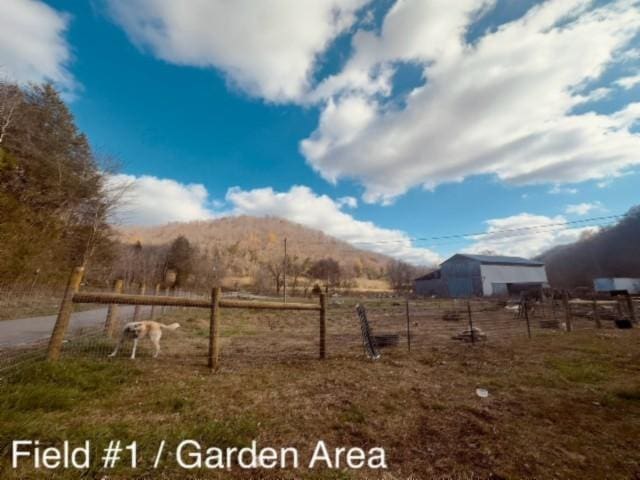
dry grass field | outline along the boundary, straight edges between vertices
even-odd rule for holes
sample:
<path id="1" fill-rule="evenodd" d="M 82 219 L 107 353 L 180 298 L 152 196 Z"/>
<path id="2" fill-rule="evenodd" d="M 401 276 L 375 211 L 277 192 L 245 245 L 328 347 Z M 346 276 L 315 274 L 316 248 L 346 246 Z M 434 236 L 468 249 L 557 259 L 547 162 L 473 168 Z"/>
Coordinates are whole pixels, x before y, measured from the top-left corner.
<path id="1" fill-rule="evenodd" d="M 538 331 L 530 341 L 519 324 L 507 341 L 487 341 L 473 345 L 457 342 L 444 335 L 431 342 L 419 336 L 409 355 L 405 345 L 385 350 L 377 363 L 364 358 L 358 336 L 358 326 L 353 315 L 328 319 L 328 361 L 317 361 L 317 318 L 315 314 L 222 312 L 222 369 L 213 375 L 206 369 L 207 323 L 206 311 L 176 310 L 165 315 L 163 322 L 179 321 L 183 327 L 164 336 L 162 357 L 154 360 L 145 341 L 136 361 L 128 360 L 126 349 L 118 359 L 106 359 L 112 343 L 97 339 L 67 344 L 62 362 L 33 364 L 3 377 L 0 392 L 0 478 L 162 478 L 173 479 L 218 478 L 353 479 L 380 478 L 573 478 L 577 479 L 632 478 L 640 477 L 640 335 L 638 330 L 582 329 L 571 333 Z M 337 469 L 261 470 L 247 471 L 181 470 L 173 457 L 166 457 L 159 470 L 153 470 L 153 457 L 162 439 L 171 451 L 183 439 L 196 439 L 206 446 L 248 446 L 254 438 L 260 446 L 299 448 L 303 460 L 319 439 L 334 447 L 384 447 L 389 467 L 386 471 Z M 10 469 L 9 443 L 15 439 L 39 439 L 42 443 L 59 445 L 65 439 L 76 445 L 88 439 L 99 449 L 112 439 L 139 443 L 139 465 L 135 471 L 122 464 L 111 470 L 102 469 L 97 460 L 86 472 L 57 470 L 55 475 L 26 466 Z M 383 324 L 372 312 L 372 323 L 385 331 L 400 321 Z M 489 397 L 480 399 L 475 392 L 477 387 L 488 389 Z"/>

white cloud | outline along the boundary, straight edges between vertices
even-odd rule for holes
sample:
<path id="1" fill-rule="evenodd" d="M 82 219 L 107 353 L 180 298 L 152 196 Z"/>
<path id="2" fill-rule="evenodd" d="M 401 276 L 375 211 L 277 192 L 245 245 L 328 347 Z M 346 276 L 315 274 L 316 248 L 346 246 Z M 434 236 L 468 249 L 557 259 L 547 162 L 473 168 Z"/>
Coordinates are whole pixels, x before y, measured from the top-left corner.
<path id="1" fill-rule="evenodd" d="M 354 23 L 356 10 L 369 0 L 193 0 L 187 3 L 170 0 L 107 0 L 112 15 L 136 44 L 151 49 L 156 56 L 172 63 L 202 67 L 215 67 L 221 69 L 233 83 L 248 93 L 273 101 L 282 101 L 300 98 L 308 88 L 317 56 L 326 49 L 334 38 Z"/>
<path id="2" fill-rule="evenodd" d="M 591 203 L 585 202 L 577 204 L 571 204 L 566 206 L 565 211 L 566 214 L 570 214 L 583 216 L 588 214 L 593 211 L 603 210 L 602 204 L 597 201 Z"/>
<path id="3" fill-rule="evenodd" d="M 618 79 L 615 83 L 625 89 L 630 89 L 639 84 L 640 84 L 640 73 L 638 73 L 638 74 L 630 76 L 628 76 Z"/>
<path id="4" fill-rule="evenodd" d="M 316 130 L 299 144 L 308 164 L 330 183 L 349 178 L 365 186 L 363 200 L 387 204 L 414 186 L 432 188 L 444 182 L 460 181 L 471 175 L 492 175 L 512 184 L 563 184 L 595 179 L 605 181 L 640 163 L 640 135 L 633 131 L 640 116 L 640 103 L 632 103 L 611 114 L 589 111 L 575 115 L 574 108 L 611 95 L 614 89 L 597 84 L 605 71 L 614 72 L 613 65 L 638 61 L 638 47 L 630 45 L 640 31 L 640 3 L 636 0 L 614 0 L 603 4 L 587 0 L 547 0 L 531 8 L 527 13 L 468 43 L 466 33 L 481 16 L 490 14 L 497 0 L 397 0 L 384 18 L 380 32 L 371 30 L 366 18 L 357 24 L 358 11 L 372 0 L 194 0 L 188 4 L 168 0 L 106 0 L 113 16 L 136 44 L 153 52 L 157 57 L 176 64 L 217 68 L 224 72 L 231 83 L 251 94 L 271 101 L 320 106 L 321 112 Z M 312 83 L 321 58 L 338 35 L 353 28 L 352 47 L 341 71 Z M 424 84 L 413 89 L 401 103 L 394 96 L 395 73 L 403 62 L 422 68 Z M 626 88 L 635 83 L 635 77 L 613 78 L 610 82 Z"/>
<path id="5" fill-rule="evenodd" d="M 555 195 L 566 194 L 573 195 L 578 193 L 578 189 L 577 188 L 567 187 L 562 187 L 558 185 L 554 185 L 551 189 L 549 189 L 547 193 Z"/>
<path id="6" fill-rule="evenodd" d="M 372 202 L 387 202 L 418 184 L 429 189 L 444 182 L 459 181 L 474 174 L 489 174 L 514 184 L 554 183 L 559 184 L 606 178 L 639 163 L 640 136 L 630 130 L 640 116 L 640 104 L 632 104 L 611 115 L 594 113 L 572 114 L 572 108 L 610 93 L 603 87 L 584 92 L 585 85 L 596 79 L 615 62 L 629 60 L 630 42 L 640 31 L 640 5 L 636 1 L 618 0 L 594 8 L 590 0 L 550 0 L 531 9 L 526 15 L 484 35 L 472 45 L 465 42 L 464 32 L 491 2 L 430 0 L 405 0 L 394 5 L 384 21 L 381 33 L 358 32 L 353 39 L 354 52 L 342 72 L 321 82 L 310 98 L 327 100 L 316 131 L 300 145 L 308 163 L 326 179 L 333 182 L 343 178 L 355 179 L 365 186 L 364 200 Z M 392 85 L 394 62 L 410 62 L 423 66 L 426 83 L 410 93 L 403 108 L 388 100 Z"/>
<path id="7" fill-rule="evenodd" d="M 236 187 L 229 190 L 226 196 L 227 201 L 232 207 L 232 213 L 259 216 L 277 216 L 323 232 L 358 247 L 384 254 L 416 264 L 430 265 L 437 264 L 441 259 L 437 253 L 425 248 L 414 247 L 409 237 L 403 231 L 381 228 L 370 222 L 357 220 L 341 210 L 341 205 L 326 195 L 318 195 L 306 186 L 294 186 L 287 192 L 277 192 L 270 188 L 256 189 L 245 191 Z"/>
<path id="8" fill-rule="evenodd" d="M 0 9 L 0 75 L 21 83 L 51 81 L 63 89 L 72 89 L 75 82 L 67 69 L 71 56 L 70 48 L 65 38 L 69 17 L 40 1 L 34 0 L 3 0 Z"/>
<path id="9" fill-rule="evenodd" d="M 527 258 L 532 258 L 555 246 L 575 242 L 583 236 L 595 233 L 599 227 L 574 227 L 566 224 L 566 218 L 560 215 L 552 217 L 523 213 L 513 216 L 489 220 L 485 222 L 488 226 L 486 233 L 475 237 L 472 245 L 464 250 L 469 253 L 477 253 L 490 252 L 501 255 L 514 256 L 521 256 Z"/>
<path id="10" fill-rule="evenodd" d="M 358 204 L 358 202 L 356 198 L 350 196 L 346 196 L 344 197 L 338 198 L 336 203 L 340 207 L 357 208 Z"/>
<path id="11" fill-rule="evenodd" d="M 150 225 L 161 224 L 176 221 L 182 222 L 194 220 L 213 218 L 215 214 L 206 189 L 202 184 L 183 184 L 171 179 L 162 179 L 146 175 L 138 177 L 131 175 L 119 174 L 110 177 L 110 184 L 114 189 L 118 186 L 127 186 L 127 190 L 123 204 L 117 214 L 117 220 L 123 223 L 137 225 Z"/>

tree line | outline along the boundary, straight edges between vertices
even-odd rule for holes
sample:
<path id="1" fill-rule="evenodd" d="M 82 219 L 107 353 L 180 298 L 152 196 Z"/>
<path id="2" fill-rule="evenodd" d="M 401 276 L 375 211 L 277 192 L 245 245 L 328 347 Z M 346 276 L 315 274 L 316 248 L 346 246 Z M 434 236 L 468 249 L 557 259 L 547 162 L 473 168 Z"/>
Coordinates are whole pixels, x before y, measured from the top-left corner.
<path id="1" fill-rule="evenodd" d="M 101 163 L 91 149 L 86 136 L 77 128 L 73 116 L 55 88 L 48 84 L 23 87 L 8 81 L 0 81 L 0 287 L 12 284 L 26 284 L 63 281 L 72 266 L 111 262 L 114 242 L 110 237 L 109 216 L 117 199 L 108 186 L 105 164 Z"/>
<path id="2" fill-rule="evenodd" d="M 235 274 L 229 252 L 217 248 L 211 249 L 204 249 L 192 243 L 182 234 L 169 243 L 160 245 L 144 245 L 139 242 L 117 245 L 118 252 L 109 273 L 110 281 L 121 277 L 128 286 L 144 285 L 160 285 L 162 289 L 168 288 L 175 289 L 204 291 L 214 285 L 221 285 L 225 279 L 233 278 Z M 308 257 L 301 258 L 297 255 L 283 256 L 266 260 L 256 260 L 256 267 L 250 283 L 242 287 L 258 293 L 282 294 L 285 282 L 289 293 L 303 295 L 337 289 L 345 291 L 357 287 L 354 271 L 331 257 L 312 259 Z M 383 277 L 387 278 L 395 290 L 410 290 L 414 278 L 423 271 L 403 262 L 394 260 L 389 262 Z M 226 282 L 231 289 L 240 287 Z"/>
<path id="3" fill-rule="evenodd" d="M 635 206 L 615 225 L 604 228 L 595 234 L 589 235 L 572 244 L 557 247 L 550 250 L 539 257 L 545 263 L 550 284 L 556 288 L 593 287 L 593 278 L 602 277 L 640 277 L 640 206 Z"/>

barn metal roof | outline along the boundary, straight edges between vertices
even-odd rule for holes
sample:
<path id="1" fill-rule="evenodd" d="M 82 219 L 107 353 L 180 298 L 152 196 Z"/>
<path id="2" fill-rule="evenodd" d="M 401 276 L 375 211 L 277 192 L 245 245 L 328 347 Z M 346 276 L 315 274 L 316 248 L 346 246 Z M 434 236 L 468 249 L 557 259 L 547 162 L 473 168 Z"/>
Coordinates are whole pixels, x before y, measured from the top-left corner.
<path id="1" fill-rule="evenodd" d="M 483 264 L 508 265 L 539 266 L 544 266 L 543 262 L 526 259 L 521 257 L 503 256 L 486 255 L 464 254 L 460 253 L 453 256 L 444 262 L 445 263 L 456 257 L 462 257 L 477 261 Z"/>

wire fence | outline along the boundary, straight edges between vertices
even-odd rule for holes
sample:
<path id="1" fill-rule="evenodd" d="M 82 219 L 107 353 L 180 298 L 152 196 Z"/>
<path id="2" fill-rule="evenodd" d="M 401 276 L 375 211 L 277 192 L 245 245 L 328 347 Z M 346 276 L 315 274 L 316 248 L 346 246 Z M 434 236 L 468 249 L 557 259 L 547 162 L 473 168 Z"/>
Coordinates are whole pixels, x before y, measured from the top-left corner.
<path id="1" fill-rule="evenodd" d="M 440 345 L 467 344 L 497 345 L 523 338 L 541 339 L 547 336 L 567 334 L 576 330 L 594 330 L 631 327 L 640 308 L 640 299 L 628 297 L 595 302 L 591 299 L 572 299 L 568 303 L 561 298 L 535 302 L 510 302 L 494 299 L 367 299 L 334 297 L 329 300 L 326 328 L 326 345 L 328 358 L 364 358 L 362 335 L 355 308 L 358 303 L 365 305 L 369 324 L 375 340 L 387 346 L 382 351 L 406 352 L 419 351 Z M 205 367 L 209 341 L 209 312 L 205 309 L 182 307 L 148 307 L 119 305 L 117 309 L 117 322 L 110 337 L 104 330 L 109 306 L 90 311 L 75 311 L 62 348 L 62 357 L 89 358 L 106 358 L 113 350 L 125 323 L 134 320 L 156 320 L 163 323 L 181 323 L 179 330 L 163 332 L 160 357 L 165 361 L 197 367 Z M 223 369 L 232 369 L 272 362 L 297 362 L 318 359 L 319 323 L 317 312 L 223 309 L 220 321 L 220 361 Z M 0 344 L 0 375 L 27 363 L 44 359 L 53 321 L 49 322 L 48 331 L 31 342 Z M 137 356 L 143 361 L 152 357 L 153 349 L 147 339 L 140 342 Z M 185 292 L 163 292 L 158 293 L 209 300 L 209 296 Z M 124 358 L 130 354 L 132 345 L 126 344 L 118 356 Z M 235 293 L 228 296 L 252 299 L 257 297 Z M 292 298 L 292 302 L 313 300 Z"/>

